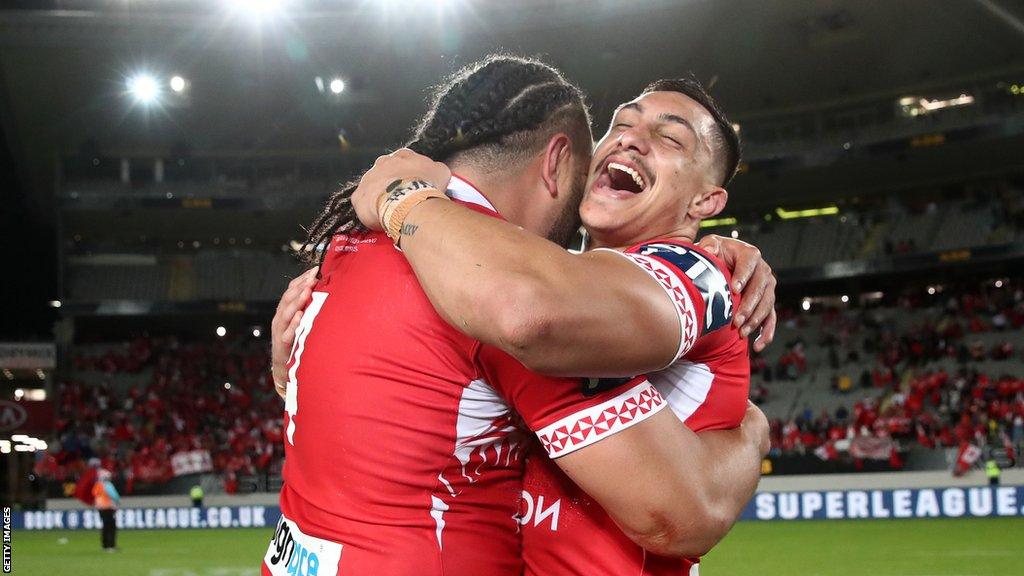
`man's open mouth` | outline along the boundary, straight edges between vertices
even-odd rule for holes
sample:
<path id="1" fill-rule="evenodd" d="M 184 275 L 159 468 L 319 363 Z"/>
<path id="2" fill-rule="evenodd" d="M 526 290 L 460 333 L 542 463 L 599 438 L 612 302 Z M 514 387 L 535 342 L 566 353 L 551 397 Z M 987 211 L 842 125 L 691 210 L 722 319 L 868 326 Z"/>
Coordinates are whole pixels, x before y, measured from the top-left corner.
<path id="1" fill-rule="evenodd" d="M 606 168 L 609 180 L 609 184 L 612 189 L 639 194 L 645 189 L 645 181 L 639 172 L 635 169 L 624 164 L 616 162 L 609 162 Z"/>

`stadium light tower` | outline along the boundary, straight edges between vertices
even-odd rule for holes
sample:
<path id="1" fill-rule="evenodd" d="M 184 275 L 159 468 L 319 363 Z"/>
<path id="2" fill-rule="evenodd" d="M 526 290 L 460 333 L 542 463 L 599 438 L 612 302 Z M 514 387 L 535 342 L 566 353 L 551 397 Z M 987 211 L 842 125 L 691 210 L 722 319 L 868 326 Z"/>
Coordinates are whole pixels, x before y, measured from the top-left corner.
<path id="1" fill-rule="evenodd" d="M 128 91 L 135 99 L 138 102 L 145 105 L 151 104 L 157 101 L 159 97 L 160 91 L 159 85 L 156 80 L 152 75 L 145 73 L 138 73 L 128 79 L 127 83 Z"/>

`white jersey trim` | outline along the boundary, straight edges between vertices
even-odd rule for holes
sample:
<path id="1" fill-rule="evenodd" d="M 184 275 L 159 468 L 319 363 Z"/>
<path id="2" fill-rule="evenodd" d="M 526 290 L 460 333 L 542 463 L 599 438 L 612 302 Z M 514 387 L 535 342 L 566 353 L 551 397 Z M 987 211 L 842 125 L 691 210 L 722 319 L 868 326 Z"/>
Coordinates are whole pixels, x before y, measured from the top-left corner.
<path id="1" fill-rule="evenodd" d="M 432 494 L 430 514 L 436 524 L 436 536 L 439 548 L 443 548 L 443 532 L 446 525 L 443 514 L 458 503 L 457 497 L 462 490 L 452 483 L 461 480 L 471 483 L 476 482 L 484 466 L 493 466 L 497 468 L 510 465 L 513 458 L 521 458 L 523 446 L 516 435 L 518 430 L 511 416 L 512 412 L 505 400 L 483 379 L 472 380 L 463 390 L 458 405 L 458 414 L 452 455 L 459 464 L 458 477 L 446 478 L 444 469 L 438 475 L 438 480 L 445 490 L 443 494 Z M 478 464 L 472 469 L 469 465 L 475 458 Z M 443 501 L 441 496 L 450 497 L 450 502 Z"/>
<path id="2" fill-rule="evenodd" d="M 443 517 L 444 512 L 449 510 L 449 506 L 439 498 L 435 496 L 431 496 L 432 505 L 430 515 L 434 519 L 436 527 L 435 529 L 435 533 L 439 549 L 443 549 L 442 536 L 446 523 Z"/>
<path id="3" fill-rule="evenodd" d="M 612 249 L 601 248 L 593 250 L 613 252 L 626 258 L 646 272 L 659 284 L 673 302 L 680 328 L 680 339 L 677 351 L 673 359 L 663 369 L 668 368 L 687 353 L 697 341 L 699 335 L 697 311 L 686 287 L 679 275 L 655 258 L 638 254 L 628 254 Z"/>
<path id="4" fill-rule="evenodd" d="M 711 390 L 715 375 L 705 363 L 695 363 L 682 359 L 666 369 L 655 373 L 648 374 L 647 377 L 657 388 L 679 420 L 685 423 L 705 402 Z"/>
<path id="5" fill-rule="evenodd" d="M 450 198 L 478 205 L 486 208 L 492 211 L 497 212 L 493 205 L 473 186 L 466 181 L 457 176 L 453 176 L 450 181 L 446 193 Z"/>
<path id="6" fill-rule="evenodd" d="M 537 435 L 550 458 L 561 457 L 611 436 L 649 418 L 665 407 L 666 403 L 656 387 L 646 380 L 615 397 L 604 402 L 578 411 L 555 422 L 537 431 Z"/>
<path id="7" fill-rule="evenodd" d="M 297 396 L 298 389 L 297 374 L 308 335 L 312 329 L 313 323 L 329 294 L 325 292 L 316 291 L 311 293 L 311 301 L 307 306 L 296 330 L 295 339 L 290 357 L 294 361 L 288 372 L 288 380 L 286 386 L 285 410 L 289 415 L 286 433 L 288 443 L 294 445 L 294 435 L 296 427 L 296 417 L 298 409 Z"/>

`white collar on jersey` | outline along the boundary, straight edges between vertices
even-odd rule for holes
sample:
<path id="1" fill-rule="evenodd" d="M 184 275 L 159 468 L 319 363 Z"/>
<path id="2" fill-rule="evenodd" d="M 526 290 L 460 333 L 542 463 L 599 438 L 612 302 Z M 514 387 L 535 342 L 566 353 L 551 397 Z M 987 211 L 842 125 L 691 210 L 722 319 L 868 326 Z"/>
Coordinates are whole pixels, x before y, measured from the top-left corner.
<path id="1" fill-rule="evenodd" d="M 497 213 L 497 211 L 493 206 L 483 195 L 483 194 L 467 181 L 457 176 L 453 175 L 449 183 L 447 191 L 447 195 L 454 199 L 475 204 L 486 208 Z"/>

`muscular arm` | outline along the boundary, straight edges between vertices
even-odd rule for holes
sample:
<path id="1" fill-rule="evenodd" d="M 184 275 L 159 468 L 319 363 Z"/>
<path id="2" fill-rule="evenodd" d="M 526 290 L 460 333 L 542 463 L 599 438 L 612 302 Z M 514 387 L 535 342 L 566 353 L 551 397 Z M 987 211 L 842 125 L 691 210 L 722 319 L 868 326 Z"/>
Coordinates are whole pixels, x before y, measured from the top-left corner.
<path id="1" fill-rule="evenodd" d="M 402 220 L 400 243 L 433 305 L 447 321 L 470 336 L 503 349 L 534 370 L 553 375 L 627 376 L 664 368 L 680 349 L 681 331 L 673 304 L 658 283 L 614 253 L 596 252 L 577 256 L 566 253 L 561 247 L 509 224 L 437 198 L 414 204 Z M 379 198 L 387 186 L 416 175 L 442 186 L 452 175 L 446 166 L 404 149 L 378 159 L 350 199 L 362 224 L 380 230 Z M 755 345 L 759 350 L 771 340 L 775 318 L 770 312 L 775 293 L 763 279 L 771 273 L 754 247 L 749 247 L 745 260 L 759 262 L 751 284 L 738 276 L 734 281 L 744 287 L 744 301 L 734 321 L 745 336 L 763 321 L 765 328 Z M 721 240 L 716 245 L 733 249 L 738 242 Z M 751 287 L 757 287 L 752 298 L 745 298 Z"/>
<path id="2" fill-rule="evenodd" d="M 502 349 L 536 372 L 557 375 L 626 376 L 661 369 L 674 359 L 680 340 L 680 330 L 672 302 L 649 276 L 621 256 L 605 251 L 574 255 L 553 243 L 510 224 L 443 200 L 429 200 L 415 207 L 406 218 L 401 247 L 433 305 L 448 322 L 474 338 Z"/>
<path id="3" fill-rule="evenodd" d="M 767 451 L 767 422 L 761 412 L 751 405 L 741 428 L 732 430 L 692 433 L 668 408 L 637 425 L 555 461 L 580 487 L 598 501 L 631 539 L 649 551 L 665 556 L 702 556 L 724 537 L 754 493 L 759 479 L 761 459 Z"/>

